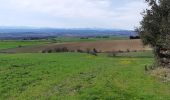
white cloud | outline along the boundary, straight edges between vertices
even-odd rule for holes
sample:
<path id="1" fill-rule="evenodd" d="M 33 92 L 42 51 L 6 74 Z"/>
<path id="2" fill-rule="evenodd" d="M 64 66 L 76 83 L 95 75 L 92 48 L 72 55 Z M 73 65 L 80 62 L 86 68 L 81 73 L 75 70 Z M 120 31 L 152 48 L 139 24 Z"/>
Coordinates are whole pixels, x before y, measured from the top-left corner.
<path id="1" fill-rule="evenodd" d="M 113 28 L 133 28 L 133 26 L 138 25 L 138 23 L 141 18 L 140 13 L 145 6 L 145 4 L 141 1 L 143 0 L 124 0 L 120 1 L 114 0 L 1 0 L 0 3 L 0 10 L 3 10 L 0 14 L 4 16 L 0 17 L 0 25 L 23 25 L 25 26 L 30 25 L 34 26 L 65 27 L 94 27 Z M 6 15 L 3 14 L 5 13 Z"/>
<path id="2" fill-rule="evenodd" d="M 40 13 L 49 14 L 53 16 L 70 17 L 77 17 L 86 18 L 90 17 L 91 18 L 95 17 L 96 19 L 96 16 L 101 17 L 105 17 L 102 15 L 107 15 L 107 11 L 105 10 L 108 6 L 109 4 L 107 0 L 105 1 L 101 1 L 95 0 L 97 1 L 83 0 L 49 0 L 10 0 L 10 5 L 13 10 L 17 10 L 21 12 L 35 12 Z"/>

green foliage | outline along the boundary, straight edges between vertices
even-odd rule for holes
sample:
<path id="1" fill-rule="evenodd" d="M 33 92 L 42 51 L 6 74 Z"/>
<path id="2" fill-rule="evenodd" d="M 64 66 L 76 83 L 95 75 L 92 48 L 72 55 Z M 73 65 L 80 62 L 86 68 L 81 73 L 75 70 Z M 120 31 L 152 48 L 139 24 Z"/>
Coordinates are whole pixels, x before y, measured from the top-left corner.
<path id="1" fill-rule="evenodd" d="M 170 50 L 170 0 L 146 0 L 146 1 L 150 7 L 150 8 L 144 11 L 143 15 L 143 19 L 141 22 L 141 27 L 137 29 L 144 44 L 148 44 L 152 46 L 154 49 L 156 60 L 157 63 L 158 61 L 158 66 L 170 67 L 169 60 L 170 62 L 170 56 L 169 58 L 170 53 L 165 55 L 161 53 L 163 49 L 163 52 L 169 52 L 166 50 Z M 165 58 L 166 60 L 163 59 Z"/>
<path id="2" fill-rule="evenodd" d="M 92 56 L 87 54 L 75 53 L 63 53 L 55 54 L 51 53 L 49 54 L 37 53 L 32 54 L 0 54 L 0 99 L 2 100 L 6 99 L 25 100 L 73 100 L 168 100 L 170 97 L 170 83 L 162 83 L 158 80 L 145 73 L 144 69 L 144 65 L 148 65 L 153 62 L 153 58 L 149 57 L 134 57 L 136 58 L 125 56 L 127 57 L 113 57 L 113 58 L 105 56 Z M 143 53 L 140 54 L 143 55 Z"/>
<path id="3" fill-rule="evenodd" d="M 143 16 L 143 20 L 141 22 L 141 26 L 138 30 L 139 33 L 142 39 L 145 44 L 148 44 L 154 47 L 161 46 L 168 46 L 168 44 L 170 41 L 170 23 L 170 1 L 168 0 L 146 0 L 151 8 L 144 11 Z"/>

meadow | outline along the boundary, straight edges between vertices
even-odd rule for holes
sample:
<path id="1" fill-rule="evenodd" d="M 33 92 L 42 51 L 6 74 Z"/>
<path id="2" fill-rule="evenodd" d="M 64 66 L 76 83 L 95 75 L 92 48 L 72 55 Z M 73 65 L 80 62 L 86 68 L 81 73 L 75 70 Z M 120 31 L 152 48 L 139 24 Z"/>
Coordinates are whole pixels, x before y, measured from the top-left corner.
<path id="1" fill-rule="evenodd" d="M 51 41 L 45 41 L 31 40 L 27 41 L 21 40 L 2 40 L 4 41 L 0 41 L 0 51 L 2 49 L 6 49 L 17 48 L 27 46 L 33 46 L 37 45 L 46 44 L 50 42 Z"/>
<path id="2" fill-rule="evenodd" d="M 158 79 L 152 76 L 144 70 L 144 65 L 149 65 L 153 63 L 153 56 L 151 53 L 148 57 L 148 51 L 146 55 L 141 57 L 144 53 L 133 53 L 122 55 L 117 56 L 119 57 L 109 57 L 102 54 L 98 56 L 93 56 L 88 54 L 82 53 L 51 53 L 47 54 L 39 53 L 31 53 L 9 54 L 0 54 L 0 99 L 3 100 L 5 99 L 10 100 L 73 100 L 170 100 L 170 83 L 163 83 Z"/>

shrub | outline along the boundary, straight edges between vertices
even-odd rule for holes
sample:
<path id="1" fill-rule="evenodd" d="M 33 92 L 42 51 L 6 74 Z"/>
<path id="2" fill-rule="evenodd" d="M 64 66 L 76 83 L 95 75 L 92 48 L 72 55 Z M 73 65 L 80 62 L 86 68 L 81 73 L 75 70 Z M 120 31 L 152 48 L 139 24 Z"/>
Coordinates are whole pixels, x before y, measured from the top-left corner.
<path id="1" fill-rule="evenodd" d="M 127 48 L 127 52 L 130 52 L 129 48 L 128 50 Z"/>
<path id="2" fill-rule="evenodd" d="M 108 57 L 115 57 L 117 54 L 117 52 L 113 51 L 108 53 Z"/>
<path id="3" fill-rule="evenodd" d="M 120 53 L 123 53 L 123 51 L 121 50 L 117 51 Z"/>
<path id="4" fill-rule="evenodd" d="M 79 39 L 90 39 L 87 37 L 82 37 Z"/>
<path id="5" fill-rule="evenodd" d="M 49 53 L 52 53 L 52 50 L 50 49 L 46 51 Z"/>
<path id="6" fill-rule="evenodd" d="M 66 47 L 64 47 L 60 49 L 62 50 L 60 51 L 65 52 L 69 52 L 68 48 Z"/>
<path id="7" fill-rule="evenodd" d="M 55 52 L 61 52 L 61 49 L 59 48 L 55 48 Z"/>
<path id="8" fill-rule="evenodd" d="M 134 52 L 137 52 L 137 50 L 134 50 Z"/>
<path id="9" fill-rule="evenodd" d="M 93 52 L 98 53 L 98 52 L 94 47 Z"/>
<path id="10" fill-rule="evenodd" d="M 104 36 L 101 38 L 111 38 L 108 36 Z"/>
<path id="11" fill-rule="evenodd" d="M 18 65 L 12 64 L 11 67 L 21 67 Z"/>
<path id="12" fill-rule="evenodd" d="M 140 39 L 140 36 L 130 36 L 129 39 Z"/>
<path id="13" fill-rule="evenodd" d="M 54 51 L 57 52 L 69 52 L 69 49 L 66 47 L 60 47 L 62 48 L 59 47 L 57 48 L 55 48 Z"/>
<path id="14" fill-rule="evenodd" d="M 22 45 L 18 45 L 19 48 L 24 47 Z"/>
<path id="15" fill-rule="evenodd" d="M 77 52 L 81 53 L 85 52 L 83 50 L 79 49 L 77 49 Z"/>
<path id="16" fill-rule="evenodd" d="M 46 53 L 46 50 L 42 50 L 42 53 Z"/>

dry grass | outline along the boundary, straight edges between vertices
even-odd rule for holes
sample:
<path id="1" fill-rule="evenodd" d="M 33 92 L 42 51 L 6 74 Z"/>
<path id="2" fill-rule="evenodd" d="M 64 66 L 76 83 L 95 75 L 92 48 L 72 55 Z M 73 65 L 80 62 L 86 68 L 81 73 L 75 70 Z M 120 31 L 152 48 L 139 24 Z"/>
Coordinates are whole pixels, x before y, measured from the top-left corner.
<path id="1" fill-rule="evenodd" d="M 161 81 L 166 82 L 170 82 L 170 69 L 166 68 L 158 68 L 156 69 L 151 71 L 151 75 L 155 77 L 160 79 Z"/>

